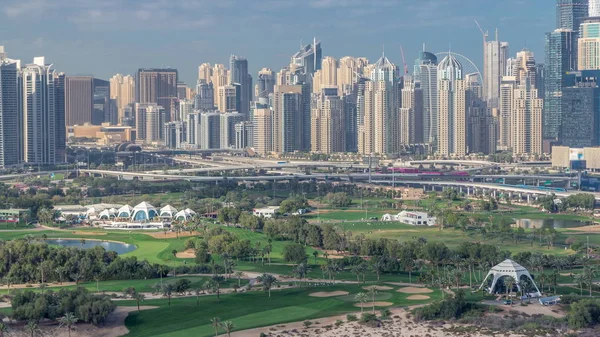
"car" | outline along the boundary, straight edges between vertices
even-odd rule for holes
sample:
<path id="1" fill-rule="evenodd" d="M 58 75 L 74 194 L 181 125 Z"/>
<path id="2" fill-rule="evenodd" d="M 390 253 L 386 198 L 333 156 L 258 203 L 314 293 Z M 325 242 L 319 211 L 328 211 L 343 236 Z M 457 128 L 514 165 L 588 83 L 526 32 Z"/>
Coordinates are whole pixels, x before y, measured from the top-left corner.
<path id="1" fill-rule="evenodd" d="M 505 300 L 504 299 L 503 304 L 508 305 L 512 305 L 513 303 L 513 301 L 511 300 Z"/>

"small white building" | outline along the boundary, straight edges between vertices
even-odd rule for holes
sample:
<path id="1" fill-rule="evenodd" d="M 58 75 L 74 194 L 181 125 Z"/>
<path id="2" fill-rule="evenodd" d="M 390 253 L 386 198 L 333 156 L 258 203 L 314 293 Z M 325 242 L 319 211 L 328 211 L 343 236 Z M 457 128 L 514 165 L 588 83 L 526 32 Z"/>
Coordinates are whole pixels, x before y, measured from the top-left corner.
<path id="1" fill-rule="evenodd" d="M 425 225 L 430 226 L 434 226 L 436 221 L 436 217 L 429 217 L 428 213 L 420 212 L 407 211 L 403 211 L 395 215 L 387 214 L 383 215 L 381 221 L 385 221 L 387 222 L 392 221 L 396 221 L 407 224 L 417 226 L 423 226 Z"/>
<path id="2" fill-rule="evenodd" d="M 260 217 L 267 218 L 272 218 L 275 214 L 279 208 L 278 206 L 267 206 L 269 207 L 253 209 L 253 215 Z"/>

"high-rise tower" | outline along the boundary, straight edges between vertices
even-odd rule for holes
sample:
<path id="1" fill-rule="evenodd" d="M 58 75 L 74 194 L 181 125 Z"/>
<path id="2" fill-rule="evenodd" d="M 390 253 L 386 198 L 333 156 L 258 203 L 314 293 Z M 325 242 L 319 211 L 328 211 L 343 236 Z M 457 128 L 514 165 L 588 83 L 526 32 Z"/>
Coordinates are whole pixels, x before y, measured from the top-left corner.
<path id="1" fill-rule="evenodd" d="M 432 53 L 422 51 L 415 63 L 414 72 L 415 81 L 419 81 L 422 90 L 423 102 L 423 141 L 427 143 L 434 143 L 437 141 L 438 127 L 438 83 L 437 70 L 438 61 L 436 56 Z"/>
<path id="2" fill-rule="evenodd" d="M 172 103 L 177 97 L 177 93 L 178 73 L 176 69 L 168 69 L 140 68 L 136 74 L 136 102 L 143 104 L 150 104 L 154 103 L 164 108 L 167 121 L 170 121 Z"/>
<path id="3" fill-rule="evenodd" d="M 252 99 L 252 79 L 248 71 L 248 61 L 244 58 L 234 55 L 230 55 L 230 69 L 229 73 L 230 77 L 229 84 L 240 84 L 241 93 L 240 94 L 240 105 L 237 109 L 237 111 L 247 118 L 250 108 L 250 102 Z"/>
<path id="4" fill-rule="evenodd" d="M 487 103 L 489 108 L 498 108 L 499 104 L 500 86 L 501 78 L 504 74 L 509 53 L 509 47 L 508 43 L 499 41 L 498 35 L 498 31 L 496 31 L 496 37 L 495 41 L 487 41 L 485 45 L 484 55 L 483 84 L 483 97 Z"/>
<path id="5" fill-rule="evenodd" d="M 135 80 L 133 76 L 127 75 L 115 74 L 110 80 L 110 98 L 116 100 L 117 112 L 118 120 L 119 124 L 125 116 L 125 108 L 131 104 L 135 102 Z"/>
<path id="6" fill-rule="evenodd" d="M 578 58 L 577 62 L 578 64 L 577 70 L 595 70 L 600 69 L 600 17 L 587 18 L 581 25 L 579 29 L 579 35 L 577 52 Z"/>
<path id="7" fill-rule="evenodd" d="M 459 61 L 450 53 L 438 64 L 438 97 L 439 101 L 438 132 L 438 153 L 443 156 L 448 156 L 452 155 L 460 157 L 466 155 L 467 151 L 466 132 L 467 134 L 466 105 L 466 82 L 464 81 L 463 68 Z"/>
<path id="8" fill-rule="evenodd" d="M 588 0 L 556 0 L 556 29 L 566 29 L 574 31 L 577 33 L 579 30 L 580 24 L 583 22 L 584 18 L 588 17 L 589 8 L 588 4 Z"/>
<path id="9" fill-rule="evenodd" d="M 0 168 L 5 168 L 19 164 L 19 138 L 20 134 L 18 131 L 19 106 L 17 78 L 18 75 L 17 62 L 9 59 L 0 59 Z"/>
<path id="10" fill-rule="evenodd" d="M 600 0 L 589 0 L 589 6 L 588 17 L 600 17 Z"/>

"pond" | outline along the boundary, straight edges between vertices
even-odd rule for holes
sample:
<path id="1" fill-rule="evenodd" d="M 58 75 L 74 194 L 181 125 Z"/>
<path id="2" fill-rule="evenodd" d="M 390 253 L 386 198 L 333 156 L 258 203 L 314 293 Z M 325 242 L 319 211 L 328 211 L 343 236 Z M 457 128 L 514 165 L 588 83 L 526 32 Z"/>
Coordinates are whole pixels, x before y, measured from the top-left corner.
<path id="1" fill-rule="evenodd" d="M 87 249 L 99 246 L 103 247 L 106 251 L 114 251 L 119 254 L 123 254 L 128 253 L 133 251 L 137 249 L 136 245 L 119 242 L 111 242 L 107 241 L 91 240 L 85 239 L 85 243 L 81 244 L 81 239 L 49 239 L 44 241 L 50 245 L 56 245 L 66 247 L 74 247 Z"/>
<path id="2" fill-rule="evenodd" d="M 590 221 L 570 220 L 550 219 L 515 219 L 516 223 L 515 227 L 520 227 L 528 229 L 547 227 L 552 227 L 556 229 L 565 228 L 574 228 L 586 226 L 593 223 Z"/>

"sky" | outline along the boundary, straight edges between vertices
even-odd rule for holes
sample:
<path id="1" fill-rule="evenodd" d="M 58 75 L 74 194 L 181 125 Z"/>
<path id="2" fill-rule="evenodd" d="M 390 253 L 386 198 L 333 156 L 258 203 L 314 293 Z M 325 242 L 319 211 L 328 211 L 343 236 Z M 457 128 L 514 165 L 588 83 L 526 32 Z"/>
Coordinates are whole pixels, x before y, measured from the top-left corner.
<path id="1" fill-rule="evenodd" d="M 525 48 L 534 51 L 538 63 L 544 63 L 544 33 L 555 28 L 555 2 L 551 0 L 0 0 L 0 45 L 4 45 L 9 57 L 28 63 L 36 56 L 45 56 L 57 69 L 71 75 L 91 74 L 99 78 L 107 79 L 117 73 L 133 75 L 139 67 L 170 67 L 178 69 L 180 79 L 191 86 L 195 84 L 199 65 L 205 62 L 228 64 L 229 55 L 234 54 L 248 58 L 250 73 L 255 77 L 259 69 L 267 67 L 277 71 L 290 62 L 290 56 L 298 50 L 301 43 L 308 43 L 315 37 L 322 42 L 323 56 L 341 57 L 346 56 L 366 57 L 374 63 L 384 51 L 392 62 L 402 65 L 401 45 L 410 70 L 424 43 L 428 51 L 439 52 L 451 50 L 471 58 L 482 69 L 482 35 L 473 20 L 478 21 L 493 39 L 495 28 L 499 30 L 500 40 L 509 42 L 511 55 Z"/>

